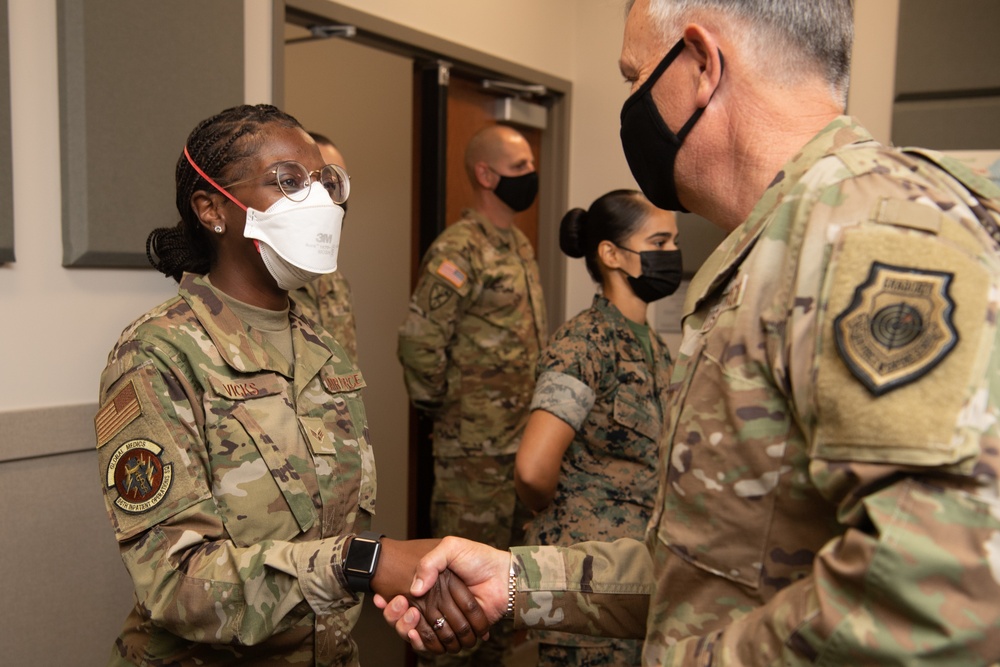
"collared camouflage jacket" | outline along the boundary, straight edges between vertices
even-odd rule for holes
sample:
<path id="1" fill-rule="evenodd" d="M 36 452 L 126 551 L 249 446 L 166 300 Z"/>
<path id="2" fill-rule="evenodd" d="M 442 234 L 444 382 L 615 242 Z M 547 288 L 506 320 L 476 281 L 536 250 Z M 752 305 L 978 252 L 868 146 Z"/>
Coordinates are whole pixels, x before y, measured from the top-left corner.
<path id="1" fill-rule="evenodd" d="M 557 488 L 551 504 L 532 519 L 525 543 L 567 545 L 586 540 L 612 540 L 624 537 L 641 539 L 651 516 L 656 492 L 656 465 L 663 406 L 667 391 L 671 364 L 668 348 L 654 331 L 649 331 L 654 363 L 650 368 L 641 344 L 621 312 L 602 295 L 597 294 L 591 307 L 564 324 L 554 335 L 540 356 L 539 374 L 531 409 L 542 409 L 562 419 L 577 432 L 562 460 Z M 540 635 L 547 644 L 592 646 L 609 642 L 559 632 Z"/>
<path id="2" fill-rule="evenodd" d="M 356 322 L 353 308 L 350 284 L 342 273 L 338 270 L 330 274 L 321 275 L 301 288 L 290 292 L 291 296 L 298 301 L 303 313 L 328 331 L 346 352 L 354 362 L 358 363 L 357 337 Z"/>
<path id="3" fill-rule="evenodd" d="M 530 242 L 519 229 L 501 230 L 476 211 L 465 210 L 462 219 L 442 232 L 425 255 L 406 319 L 399 332 L 398 352 L 410 398 L 416 407 L 432 412 L 434 419 L 434 455 L 440 457 L 514 454 L 527 418 L 533 390 L 537 356 L 548 334 L 539 271 Z"/>
<path id="4" fill-rule="evenodd" d="M 1000 507 L 997 472 L 1000 467 L 1000 351 L 997 322 L 1000 306 L 1000 193 L 995 185 L 940 155 L 907 153 L 881 146 L 848 117 L 839 118 L 813 139 L 782 169 L 744 224 L 728 236 L 691 282 L 685 307 L 684 336 L 673 373 L 655 514 L 648 529 L 646 553 L 632 540 L 560 551 L 552 547 L 516 549 L 522 571 L 518 604 L 521 623 L 545 626 L 562 613 L 564 624 L 597 632 L 632 633 L 647 601 L 644 663 L 676 665 L 987 665 L 1000 662 Z"/>
<path id="5" fill-rule="evenodd" d="M 540 357 L 538 382 L 531 407 L 552 413 L 574 428 L 576 435 L 563 457 L 554 500 L 532 521 L 529 543 L 566 545 L 585 540 L 611 540 L 626 536 L 641 539 L 652 512 L 656 491 L 655 472 L 662 411 L 669 380 L 670 356 L 665 344 L 651 331 L 654 367 L 648 366 L 641 344 L 618 309 L 601 295 L 595 295 L 592 307 L 565 323 L 554 335 Z"/>
<path id="6" fill-rule="evenodd" d="M 339 560 L 347 535 L 368 528 L 374 511 L 376 479 L 364 408 L 358 391 L 365 383 L 359 371 L 328 333 L 314 331 L 296 306 L 289 313 L 295 368 L 260 333 L 245 326 L 203 278 L 185 274 L 176 297 L 147 313 L 124 331 L 101 378 L 99 413 L 95 419 L 100 477 L 109 516 L 135 589 L 136 603 L 117 642 L 111 664 L 170 665 L 257 664 L 306 665 L 357 665 L 357 649 L 348 636 L 360 610 L 357 597 L 347 588 Z"/>

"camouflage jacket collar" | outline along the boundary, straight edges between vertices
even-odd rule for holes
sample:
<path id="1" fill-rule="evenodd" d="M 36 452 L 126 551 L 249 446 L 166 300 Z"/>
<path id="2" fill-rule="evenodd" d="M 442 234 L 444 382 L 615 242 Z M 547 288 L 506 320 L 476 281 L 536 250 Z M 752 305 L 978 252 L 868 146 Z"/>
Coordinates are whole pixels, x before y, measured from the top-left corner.
<path id="1" fill-rule="evenodd" d="M 501 229 L 494 224 L 482 213 L 474 209 L 463 209 L 462 218 L 472 222 L 477 225 L 493 247 L 499 249 L 506 249 L 523 255 L 523 249 L 527 247 L 528 241 L 520 230 L 513 226 L 509 229 Z"/>
<path id="2" fill-rule="evenodd" d="M 685 316 L 695 311 L 700 303 L 724 284 L 772 220 L 772 214 L 789 194 L 793 191 L 808 171 L 824 156 L 832 154 L 849 145 L 875 141 L 869 132 L 852 118 L 848 116 L 840 116 L 829 124 L 809 141 L 798 153 L 783 166 L 744 222 L 729 234 L 701 266 L 692 280 L 687 292 L 683 311 Z"/>
<path id="3" fill-rule="evenodd" d="M 602 293 L 596 293 L 593 299 L 592 308 L 602 315 L 614 328 L 614 335 L 617 341 L 616 350 L 621 357 L 629 361 L 645 363 L 645 356 L 640 342 L 630 326 L 626 318 L 617 307 L 613 304 Z M 654 328 L 650 326 L 650 337 L 654 361 L 661 358 L 663 344 Z"/>
<path id="4" fill-rule="evenodd" d="M 249 373 L 270 370 L 291 378 L 312 378 L 327 362 L 332 354 L 308 324 L 295 300 L 290 298 L 290 321 L 294 354 L 294 368 L 269 343 L 251 336 L 243 323 L 222 300 L 208 282 L 200 275 L 185 273 L 179 285 L 179 295 L 188 304 L 211 338 L 222 360 L 238 372 Z"/>

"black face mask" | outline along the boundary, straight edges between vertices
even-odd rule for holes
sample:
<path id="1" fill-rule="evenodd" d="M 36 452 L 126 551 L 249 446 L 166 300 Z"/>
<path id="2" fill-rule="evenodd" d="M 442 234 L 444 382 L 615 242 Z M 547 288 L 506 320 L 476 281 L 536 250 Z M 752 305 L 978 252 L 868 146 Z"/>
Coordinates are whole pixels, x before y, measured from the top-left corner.
<path id="1" fill-rule="evenodd" d="M 684 140 L 704 111 L 704 107 L 696 110 L 680 130 L 676 133 L 670 130 L 659 113 L 652 95 L 652 89 L 663 73 L 684 49 L 685 42 L 682 38 L 663 58 L 645 82 L 627 99 L 622 108 L 620 136 L 624 153 L 634 178 L 647 199 L 659 208 L 676 211 L 687 211 L 679 201 L 674 174 L 675 160 Z"/>
<path id="2" fill-rule="evenodd" d="M 625 247 L 617 246 L 623 250 L 640 255 L 641 273 L 637 278 L 626 274 L 629 284 L 636 296 L 646 303 L 650 303 L 675 293 L 683 278 L 682 265 L 682 256 L 680 250 L 635 251 Z"/>
<path id="3" fill-rule="evenodd" d="M 495 195 L 515 212 L 521 212 L 529 208 L 534 201 L 538 191 L 538 174 L 534 171 L 515 177 L 509 177 L 498 174 L 500 180 L 494 190 Z"/>

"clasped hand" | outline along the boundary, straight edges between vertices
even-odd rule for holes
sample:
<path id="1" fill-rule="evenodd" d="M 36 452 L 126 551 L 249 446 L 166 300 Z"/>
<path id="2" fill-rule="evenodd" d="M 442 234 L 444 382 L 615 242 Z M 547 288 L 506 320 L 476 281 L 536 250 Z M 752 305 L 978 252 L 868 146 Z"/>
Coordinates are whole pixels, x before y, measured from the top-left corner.
<path id="1" fill-rule="evenodd" d="M 425 551 L 414 568 L 412 581 L 406 581 L 406 590 L 400 590 L 399 578 L 394 579 L 395 586 L 380 586 L 376 575 L 374 603 L 380 608 L 387 623 L 394 627 L 400 638 L 410 643 L 415 650 L 439 654 L 447 652 L 454 653 L 475 645 L 478 638 L 487 639 L 489 626 L 501 619 L 507 604 L 507 584 L 511 553 L 460 538 L 447 537 L 439 542 L 428 540 L 389 543 L 407 546 L 408 556 L 398 556 L 401 561 Z"/>

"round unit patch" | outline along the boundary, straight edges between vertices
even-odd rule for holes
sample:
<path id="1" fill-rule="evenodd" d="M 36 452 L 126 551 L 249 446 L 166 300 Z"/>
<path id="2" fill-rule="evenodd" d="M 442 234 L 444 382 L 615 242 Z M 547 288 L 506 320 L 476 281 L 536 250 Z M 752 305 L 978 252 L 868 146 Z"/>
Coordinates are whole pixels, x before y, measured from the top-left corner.
<path id="1" fill-rule="evenodd" d="M 851 371 L 874 395 L 878 396 L 913 381 L 930 371 L 952 350 L 958 339 L 953 320 L 954 303 L 948 290 L 954 274 L 891 266 L 876 262 L 872 265 L 867 281 L 856 288 L 852 303 L 835 320 L 835 337 L 841 356 Z"/>
<path id="2" fill-rule="evenodd" d="M 113 454 L 108 464 L 106 484 L 109 488 L 114 487 L 119 495 L 114 502 L 122 510 L 129 513 L 140 513 L 148 511 L 157 505 L 167 496 L 172 480 L 172 464 L 164 464 L 161 456 L 163 449 L 149 440 L 135 439 L 124 443 Z"/>

